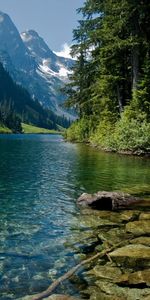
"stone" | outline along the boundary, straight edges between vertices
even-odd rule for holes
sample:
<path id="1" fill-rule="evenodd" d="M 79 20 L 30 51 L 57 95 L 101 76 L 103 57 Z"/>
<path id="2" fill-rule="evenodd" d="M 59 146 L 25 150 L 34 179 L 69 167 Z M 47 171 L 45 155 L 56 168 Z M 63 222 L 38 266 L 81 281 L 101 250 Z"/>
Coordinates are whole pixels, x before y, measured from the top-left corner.
<path id="1" fill-rule="evenodd" d="M 81 216 L 81 220 L 82 228 L 84 225 L 84 228 L 98 228 L 103 227 L 105 228 L 106 226 L 111 227 L 118 226 L 116 227 L 121 226 L 116 222 L 112 222 L 111 220 L 93 216 L 93 214 L 89 215 L 88 214 L 88 218 L 86 215 Z"/>
<path id="2" fill-rule="evenodd" d="M 150 220 L 150 213 L 148 212 L 144 212 L 140 214 L 139 219 L 140 220 Z"/>
<path id="3" fill-rule="evenodd" d="M 119 279 L 117 280 L 116 281 L 117 284 L 120 284 L 124 286 L 139 286 L 150 287 L 150 269 L 144 269 L 146 270 L 138 271 L 133 273 L 125 274 L 121 275 Z"/>
<path id="4" fill-rule="evenodd" d="M 138 218 L 139 214 L 139 211 L 130 210 L 126 210 L 120 213 L 119 214 L 118 219 L 123 222 L 127 222 L 132 221 Z"/>
<path id="5" fill-rule="evenodd" d="M 135 300 L 141 300 L 150 295 L 150 289 L 148 288 L 143 289 L 133 288 L 132 289 L 127 287 L 120 287 L 116 284 L 108 282 L 109 281 L 105 281 L 99 280 L 101 281 L 96 281 L 96 285 L 100 288 L 100 292 L 102 292 L 106 294 L 106 295 L 110 295 L 112 298 L 110 299 L 114 299 Z M 95 298 L 95 300 L 97 300 L 100 298 Z"/>
<path id="6" fill-rule="evenodd" d="M 123 241 L 125 241 L 125 239 L 128 239 L 129 235 L 125 232 L 124 228 L 113 228 L 108 231 L 104 232 L 104 231 L 99 233 L 98 236 L 99 240 L 104 243 L 106 242 L 110 245 L 115 245 Z"/>
<path id="7" fill-rule="evenodd" d="M 96 209 L 103 210 L 112 210 L 125 209 L 125 208 L 130 206 L 133 204 L 137 203 L 142 200 L 141 199 L 134 197 L 129 194 L 128 194 L 121 192 L 112 192 L 100 191 L 94 194 L 90 194 L 84 193 L 78 198 L 77 203 L 80 205 L 85 206 L 89 206 Z"/>
<path id="8" fill-rule="evenodd" d="M 71 295 L 57 294 L 53 294 L 43 299 L 48 300 L 80 300 L 78 299 L 80 298 L 69 296 Z M 26 296 L 20 299 L 21 300 L 32 300 L 36 295 L 36 294 L 34 295 Z M 80 299 L 81 300 L 81 297 Z"/>
<path id="9" fill-rule="evenodd" d="M 84 291 L 84 294 L 89 296 L 87 297 L 91 300 L 127 300 L 126 298 L 110 294 L 106 294 L 106 293 L 101 291 L 101 289 L 97 286 L 89 286 L 91 287 L 87 288 L 88 289 Z M 89 297 L 90 295 L 90 299 Z"/>
<path id="10" fill-rule="evenodd" d="M 69 295 L 57 294 L 52 294 L 52 295 L 44 299 L 47 300 L 79 300 L 79 298 L 73 297 Z"/>
<path id="11" fill-rule="evenodd" d="M 96 277 L 109 280 L 113 280 L 113 281 L 118 279 L 122 274 L 121 270 L 117 267 L 110 266 L 104 265 L 105 266 L 96 265 L 93 269 L 88 272 L 87 273 L 91 275 L 94 275 Z"/>
<path id="12" fill-rule="evenodd" d="M 132 240 L 130 240 L 131 245 L 132 244 L 141 244 L 146 246 L 150 246 L 150 237 L 142 236 L 136 238 Z"/>
<path id="13" fill-rule="evenodd" d="M 150 220 L 143 220 L 139 221 L 136 221 L 127 223 L 126 226 L 126 232 L 132 233 L 133 235 L 138 236 L 145 235 L 149 235 L 150 233 Z"/>
<path id="14" fill-rule="evenodd" d="M 109 253 L 109 255 L 113 261 L 115 261 L 117 264 L 122 265 L 129 267 L 138 267 L 138 268 L 142 267 L 146 267 L 150 266 L 150 247 L 138 244 L 134 244 L 132 245 L 128 245 L 117 249 L 112 252 Z"/>

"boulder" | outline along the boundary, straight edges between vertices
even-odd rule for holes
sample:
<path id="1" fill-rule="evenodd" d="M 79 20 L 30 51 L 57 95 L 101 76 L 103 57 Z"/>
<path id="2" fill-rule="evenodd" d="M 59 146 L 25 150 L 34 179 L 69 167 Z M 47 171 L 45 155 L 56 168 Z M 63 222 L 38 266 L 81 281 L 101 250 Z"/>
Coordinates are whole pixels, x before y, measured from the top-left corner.
<path id="1" fill-rule="evenodd" d="M 131 242 L 129 243 L 134 244 L 141 244 L 146 246 L 150 246 L 150 237 L 143 236 L 139 236 L 141 237 L 138 237 L 129 241 Z"/>
<path id="2" fill-rule="evenodd" d="M 80 299 L 69 295 L 59 294 L 52 294 L 52 295 L 44 299 L 47 300 L 78 300 Z"/>
<path id="3" fill-rule="evenodd" d="M 96 281 L 96 284 L 99 288 L 101 293 L 102 291 L 106 296 L 110 296 L 112 297 L 107 299 L 111 299 L 130 300 L 142 300 L 146 297 L 150 296 L 150 289 L 148 288 L 143 289 L 139 288 L 132 288 L 124 287 L 120 287 L 116 284 L 111 283 L 107 281 L 106 281 L 98 280 L 100 281 Z M 99 300 L 98 296 L 95 300 Z M 91 300 L 94 300 L 94 296 L 93 299 Z"/>
<path id="4" fill-rule="evenodd" d="M 134 268 L 134 267 L 138 267 L 138 268 L 142 267 L 146 267 L 150 266 L 150 247 L 145 246 L 140 244 L 135 244 L 131 245 L 128 245 L 117 249 L 110 253 L 109 254 L 109 255 L 112 259 L 114 261 L 118 264 L 121 265 Z"/>
<path id="5" fill-rule="evenodd" d="M 105 231 L 99 233 L 98 236 L 99 240 L 104 243 L 104 242 L 108 242 L 109 245 L 115 245 L 119 243 L 128 238 L 128 236 L 123 228 L 112 228 L 112 229 Z"/>
<path id="6" fill-rule="evenodd" d="M 150 235 L 150 220 L 143 220 L 139 221 L 136 221 L 127 223 L 126 226 L 126 232 L 131 233 L 135 236 L 148 235 Z"/>
<path id="7" fill-rule="evenodd" d="M 139 219 L 140 220 L 150 220 L 150 213 L 148 212 L 144 212 L 140 214 Z"/>
<path id="8" fill-rule="evenodd" d="M 145 269 L 145 270 L 134 272 L 135 273 L 124 274 L 119 277 L 119 279 L 117 279 L 116 283 L 120 285 L 127 286 L 138 286 L 139 288 L 142 287 L 150 287 L 150 269 Z"/>
<path id="9" fill-rule="evenodd" d="M 69 295 L 61 294 L 53 294 L 49 296 L 43 299 L 47 300 L 78 300 L 80 299 Z M 36 295 L 28 295 L 30 296 L 26 296 L 20 299 L 17 300 L 32 300 L 34 299 Z"/>
<path id="10" fill-rule="evenodd" d="M 129 194 L 128 194 L 121 192 L 112 192 L 100 191 L 94 194 L 90 194 L 84 193 L 78 198 L 77 203 L 80 205 L 85 206 L 89 206 L 95 209 L 104 210 L 113 210 L 124 209 L 132 205 L 141 201 L 141 199 L 134 197 Z"/>
<path id="11" fill-rule="evenodd" d="M 93 269 L 86 273 L 90 274 L 88 275 L 93 275 L 98 278 L 110 280 L 116 280 L 121 277 L 122 273 L 120 269 L 118 267 L 114 266 L 102 265 L 103 266 L 99 265 L 96 265 Z"/>

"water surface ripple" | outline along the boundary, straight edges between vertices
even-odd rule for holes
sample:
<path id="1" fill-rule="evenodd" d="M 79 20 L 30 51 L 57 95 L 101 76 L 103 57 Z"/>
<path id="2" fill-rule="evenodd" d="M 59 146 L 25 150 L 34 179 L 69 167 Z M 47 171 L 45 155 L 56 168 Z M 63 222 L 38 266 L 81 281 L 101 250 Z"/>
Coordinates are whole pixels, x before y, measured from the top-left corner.
<path id="1" fill-rule="evenodd" d="M 74 264 L 74 254 L 78 251 L 74 247 L 72 241 L 79 237 L 83 226 L 80 216 L 80 211 L 76 205 L 76 199 L 83 192 L 94 192 L 100 190 L 126 190 L 132 191 L 138 194 L 140 189 L 141 196 L 147 193 L 150 180 L 149 164 L 148 160 L 135 157 L 125 157 L 114 154 L 101 153 L 96 150 L 84 145 L 65 143 L 60 135 L 0 135 L 0 300 L 18 299 L 28 294 L 39 292 L 47 288 L 50 282 Z M 74 295 L 77 288 L 71 284 L 66 286 Z"/>

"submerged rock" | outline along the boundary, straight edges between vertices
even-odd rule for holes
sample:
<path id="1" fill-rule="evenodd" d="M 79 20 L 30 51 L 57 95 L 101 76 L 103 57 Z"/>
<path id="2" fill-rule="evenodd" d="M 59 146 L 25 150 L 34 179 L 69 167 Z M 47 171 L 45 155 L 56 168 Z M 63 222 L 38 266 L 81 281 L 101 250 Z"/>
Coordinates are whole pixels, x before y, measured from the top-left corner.
<path id="1" fill-rule="evenodd" d="M 80 299 L 69 295 L 61 294 L 53 294 L 49 296 L 43 299 L 47 300 L 78 300 Z M 19 300 L 31 300 L 37 295 L 32 296 L 34 295 L 31 295 L 24 297 Z"/>
<path id="2" fill-rule="evenodd" d="M 125 274 L 121 275 L 119 279 L 116 282 L 116 283 L 127 286 L 133 286 L 146 287 L 150 287 L 150 269 L 145 269 L 147 270 L 138 271 L 133 273 Z"/>
<path id="3" fill-rule="evenodd" d="M 145 235 L 150 235 L 150 220 L 142 220 L 140 221 L 136 221 L 127 223 L 126 226 L 126 232 L 132 233 L 132 234 L 136 236 Z"/>
<path id="4" fill-rule="evenodd" d="M 148 212 L 146 213 L 144 212 L 140 214 L 139 219 L 140 220 L 150 220 L 150 213 Z"/>
<path id="5" fill-rule="evenodd" d="M 130 241 L 131 244 L 141 244 L 146 246 L 150 246 L 150 237 L 143 236 L 139 236 L 141 237 L 138 237 Z"/>
<path id="6" fill-rule="evenodd" d="M 132 245 L 128 245 L 117 249 L 110 253 L 109 254 L 113 261 L 114 261 L 120 264 L 120 265 L 124 265 L 132 267 L 138 267 L 138 268 L 142 267 L 146 267 L 150 266 L 150 247 L 138 244 L 139 245 L 134 244 Z"/>
<path id="7" fill-rule="evenodd" d="M 86 273 L 90 275 L 94 275 L 99 278 L 110 280 L 117 280 L 122 274 L 121 270 L 118 267 L 105 265 L 104 266 L 98 265 L 96 265 L 93 269 Z"/>
<path id="8" fill-rule="evenodd" d="M 128 236 L 124 229 L 125 228 L 112 228 L 112 229 L 105 231 L 99 233 L 98 236 L 99 240 L 104 243 L 106 242 L 110 245 L 115 245 L 121 242 L 126 238 L 126 240 Z"/>
<path id="9" fill-rule="evenodd" d="M 79 300 L 79 298 L 73 297 L 69 295 L 59 294 L 52 294 L 52 295 L 44 299 L 47 300 Z"/>
<path id="10" fill-rule="evenodd" d="M 77 201 L 79 205 L 85 206 L 89 206 L 96 209 L 103 210 L 113 210 L 124 209 L 132 205 L 132 204 L 139 203 L 137 202 L 142 200 L 141 199 L 134 197 L 129 194 L 128 194 L 121 192 L 111 192 L 101 191 L 103 192 L 98 192 L 94 194 L 90 194 L 84 193 L 79 197 Z"/>
<path id="11" fill-rule="evenodd" d="M 144 297 L 150 296 L 150 289 L 148 288 L 143 289 L 133 288 L 132 289 L 127 287 L 120 287 L 116 284 L 105 281 L 99 280 L 101 281 L 96 281 L 96 284 L 99 288 L 101 293 L 102 292 L 106 294 L 104 295 L 108 295 L 112 297 L 113 298 L 105 298 L 108 299 L 112 299 L 117 300 L 115 299 L 126 300 L 141 300 L 146 298 Z M 96 299 L 98 300 L 100 298 L 95 298 Z M 94 298 L 95 297 L 91 298 L 94 300 Z"/>

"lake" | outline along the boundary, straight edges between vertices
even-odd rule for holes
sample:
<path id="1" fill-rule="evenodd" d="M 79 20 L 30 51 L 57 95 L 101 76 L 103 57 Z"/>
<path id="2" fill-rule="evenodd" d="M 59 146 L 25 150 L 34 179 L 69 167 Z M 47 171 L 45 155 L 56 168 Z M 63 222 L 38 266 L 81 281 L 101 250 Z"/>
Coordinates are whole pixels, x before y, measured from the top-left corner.
<path id="1" fill-rule="evenodd" d="M 101 152 L 86 145 L 65 143 L 60 135 L 0 135 L 0 300 L 18 299 L 24 296 L 42 291 L 47 288 L 51 281 L 59 276 L 80 261 L 78 257 L 82 247 L 82 242 L 78 242 L 80 236 L 86 228 L 82 222 L 81 211 L 76 204 L 76 200 L 81 193 L 86 192 L 92 193 L 101 190 L 105 190 L 109 191 L 118 190 L 129 192 L 147 198 L 149 193 L 150 173 L 150 161 L 145 158 L 126 156 Z M 57 290 L 60 294 L 63 290 L 74 295 L 78 294 L 79 286 L 84 283 L 81 277 L 81 282 L 77 283 L 72 280 Z"/>

